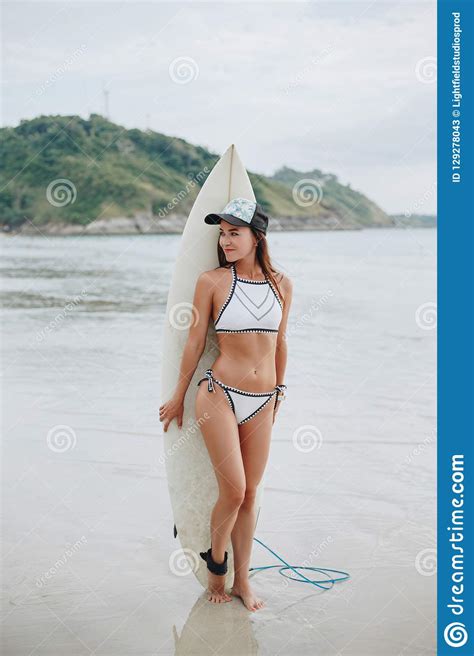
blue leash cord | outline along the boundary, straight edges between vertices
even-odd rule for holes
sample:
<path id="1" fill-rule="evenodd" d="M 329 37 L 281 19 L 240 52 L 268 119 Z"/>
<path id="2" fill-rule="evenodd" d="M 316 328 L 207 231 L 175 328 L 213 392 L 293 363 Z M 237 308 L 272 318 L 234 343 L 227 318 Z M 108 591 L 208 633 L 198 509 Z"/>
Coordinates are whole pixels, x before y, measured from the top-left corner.
<path id="1" fill-rule="evenodd" d="M 335 583 L 343 581 L 351 577 L 349 574 L 338 570 L 312 567 L 296 566 L 294 567 L 290 565 L 282 558 L 270 548 L 258 539 L 254 537 L 253 539 L 264 547 L 280 560 L 286 566 L 275 565 L 249 568 L 249 571 L 260 571 L 275 568 L 280 568 L 279 573 L 286 578 L 304 583 L 309 583 L 325 590 L 333 586 Z M 322 581 L 318 581 L 309 579 L 298 571 L 296 571 L 301 569 L 310 570 L 322 573 L 326 576 L 329 576 L 328 572 L 340 574 L 343 576 L 336 578 L 329 578 Z M 285 575 L 283 571 L 288 569 L 293 570 L 301 579 Z"/>

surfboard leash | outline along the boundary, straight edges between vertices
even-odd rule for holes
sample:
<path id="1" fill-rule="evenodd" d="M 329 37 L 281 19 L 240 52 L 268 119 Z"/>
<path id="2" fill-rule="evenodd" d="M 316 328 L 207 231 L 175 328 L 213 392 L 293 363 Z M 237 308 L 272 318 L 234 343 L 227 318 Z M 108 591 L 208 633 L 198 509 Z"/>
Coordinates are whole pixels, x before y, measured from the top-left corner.
<path id="1" fill-rule="evenodd" d="M 330 589 L 336 583 L 349 579 L 350 575 L 346 572 L 334 569 L 303 566 L 293 566 L 288 563 L 274 551 L 257 538 L 253 537 L 254 540 L 264 547 L 284 564 L 284 566 L 278 565 L 273 565 L 249 568 L 249 572 L 255 571 L 256 572 L 276 568 L 280 568 L 279 573 L 286 578 L 303 583 L 309 583 L 325 590 Z M 321 573 L 329 578 L 321 580 L 313 580 L 308 578 L 303 574 L 298 571 L 303 569 Z M 299 578 L 292 577 L 284 573 L 284 571 L 290 569 L 297 574 Z M 340 574 L 341 576 L 332 579 L 328 573 L 334 574 Z"/>
<path id="2" fill-rule="evenodd" d="M 308 583 L 325 590 L 330 589 L 336 583 L 349 579 L 350 575 L 346 572 L 334 569 L 303 566 L 293 566 L 286 562 L 283 558 L 257 538 L 253 536 L 253 539 L 266 549 L 282 562 L 285 566 L 277 565 L 273 565 L 249 568 L 249 572 L 256 572 L 276 568 L 280 568 L 279 573 L 286 578 L 303 583 Z M 328 578 L 321 580 L 313 580 L 308 578 L 303 574 L 298 571 L 303 569 L 321 573 Z M 283 573 L 289 569 L 296 573 L 301 578 L 296 578 Z M 336 578 L 330 578 L 328 572 L 342 575 Z M 173 530 L 174 538 L 177 538 L 177 529 L 175 524 Z"/>

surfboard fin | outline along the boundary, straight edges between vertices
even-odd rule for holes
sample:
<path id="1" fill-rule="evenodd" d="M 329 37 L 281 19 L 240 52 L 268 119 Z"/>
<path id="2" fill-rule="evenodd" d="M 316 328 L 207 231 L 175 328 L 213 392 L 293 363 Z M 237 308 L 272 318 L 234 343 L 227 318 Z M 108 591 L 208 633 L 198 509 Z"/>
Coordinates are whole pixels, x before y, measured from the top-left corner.
<path id="1" fill-rule="evenodd" d="M 177 531 L 176 526 L 174 523 L 174 528 L 173 530 L 174 534 L 174 538 L 178 537 L 177 536 Z"/>

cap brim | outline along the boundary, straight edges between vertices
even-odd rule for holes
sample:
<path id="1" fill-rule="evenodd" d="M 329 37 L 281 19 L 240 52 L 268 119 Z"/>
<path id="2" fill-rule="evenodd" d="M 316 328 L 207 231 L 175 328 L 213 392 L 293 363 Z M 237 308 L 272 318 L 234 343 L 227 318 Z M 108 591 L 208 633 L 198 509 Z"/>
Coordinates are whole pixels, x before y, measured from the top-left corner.
<path id="1" fill-rule="evenodd" d="M 216 214 L 213 213 L 206 215 L 204 219 L 205 223 L 210 224 L 218 224 L 222 220 L 232 224 L 233 225 L 240 226 L 249 227 L 248 222 L 228 214 Z"/>

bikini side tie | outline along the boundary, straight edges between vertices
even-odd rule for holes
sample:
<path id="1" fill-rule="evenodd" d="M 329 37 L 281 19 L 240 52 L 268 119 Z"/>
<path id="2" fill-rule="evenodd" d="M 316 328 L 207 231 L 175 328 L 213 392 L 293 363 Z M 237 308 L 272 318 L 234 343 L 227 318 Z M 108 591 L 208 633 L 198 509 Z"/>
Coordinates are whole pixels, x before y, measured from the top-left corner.
<path id="1" fill-rule="evenodd" d="M 287 388 L 286 384 L 275 385 L 275 390 L 277 394 L 277 400 L 284 400 Z M 282 396 L 279 395 L 282 394 Z"/>
<path id="2" fill-rule="evenodd" d="M 211 392 L 215 391 L 215 388 L 212 376 L 212 369 L 208 369 L 207 371 L 206 369 L 205 376 L 207 377 L 208 381 L 208 391 Z"/>

